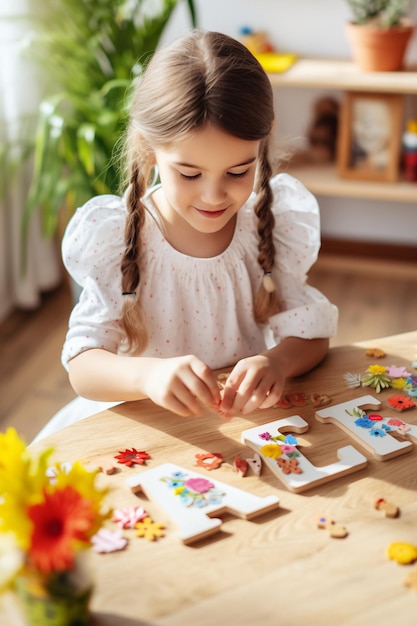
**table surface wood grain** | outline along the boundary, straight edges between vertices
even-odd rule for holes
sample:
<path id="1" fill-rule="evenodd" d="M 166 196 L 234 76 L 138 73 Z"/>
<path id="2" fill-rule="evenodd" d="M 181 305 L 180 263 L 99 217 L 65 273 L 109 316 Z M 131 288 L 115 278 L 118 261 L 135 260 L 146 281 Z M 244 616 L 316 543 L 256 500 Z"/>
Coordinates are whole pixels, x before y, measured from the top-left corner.
<path id="1" fill-rule="evenodd" d="M 417 618 L 417 591 L 404 586 L 404 581 L 417 565 L 401 565 L 387 558 L 386 549 L 392 542 L 403 541 L 417 545 L 417 449 L 387 461 L 378 461 L 338 427 L 317 422 L 312 404 L 289 409 L 274 408 L 226 421 L 209 412 L 197 418 L 185 419 L 173 415 L 147 400 L 124 404 L 90 417 L 32 446 L 34 452 L 52 446 L 57 461 L 89 460 L 96 455 L 114 456 L 118 451 L 133 447 L 147 451 L 152 457 L 146 466 L 130 468 L 120 465 L 115 475 L 99 474 L 99 482 L 110 486 L 109 503 L 115 508 L 132 505 L 142 505 L 154 520 L 166 524 L 166 536 L 153 542 L 126 534 L 131 539 L 125 551 L 104 555 L 92 554 L 96 585 L 92 606 L 94 624 L 98 626 L 205 626 L 220 623 L 230 626 L 298 626 L 302 624 L 360 626 L 397 624 L 415 626 Z M 125 484 L 127 477 L 166 462 L 174 463 L 190 471 L 196 471 L 259 496 L 276 495 L 280 500 L 280 508 L 249 521 L 228 514 L 222 516 L 222 526 L 217 534 L 191 545 L 182 544 L 166 512 L 142 494 L 134 495 Z M 250 472 L 243 479 L 233 469 L 235 455 L 252 456 L 253 452 L 241 443 L 242 430 L 291 415 L 301 415 L 309 424 L 309 430 L 302 435 L 303 453 L 316 467 L 337 462 L 336 449 L 353 444 L 369 461 L 364 469 L 300 493 L 292 493 L 264 466 L 260 477 Z M 378 394 L 367 388 L 349 388 L 344 381 L 345 372 L 363 373 L 371 363 L 409 366 L 417 357 L 417 331 L 331 349 L 323 363 L 311 372 L 288 382 L 284 393 L 327 394 L 335 404 L 370 394 L 382 402 L 381 415 L 393 415 L 386 401 L 393 391 L 386 390 Z M 211 472 L 195 467 L 195 453 L 219 452 L 225 461 L 220 468 Z M 349 535 L 343 539 L 332 538 L 328 531 L 317 527 L 316 520 L 318 515 L 326 515 L 345 526 Z M 378 498 L 384 498 L 400 507 L 400 516 L 393 520 L 372 506 Z M 6 598 L 5 606 L 0 612 L 0 623 L 10 626 L 19 623 L 12 599 Z M 385 350 L 386 356 L 379 360 L 366 355 L 365 347 L 377 347 Z M 399 416 L 417 426 L 417 408 Z"/>

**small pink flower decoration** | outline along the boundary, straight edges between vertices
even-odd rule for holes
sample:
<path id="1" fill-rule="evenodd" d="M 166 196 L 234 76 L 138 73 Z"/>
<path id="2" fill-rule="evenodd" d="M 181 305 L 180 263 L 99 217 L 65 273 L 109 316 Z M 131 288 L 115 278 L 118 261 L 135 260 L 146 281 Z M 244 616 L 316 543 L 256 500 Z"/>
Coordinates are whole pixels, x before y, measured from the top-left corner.
<path id="1" fill-rule="evenodd" d="M 204 478 L 191 478 L 185 481 L 184 485 L 192 491 L 199 493 L 205 493 L 215 486 L 214 484 L 208 480 Z"/>
<path id="2" fill-rule="evenodd" d="M 407 378 L 411 375 L 404 366 L 397 366 L 393 365 L 386 368 L 387 370 L 388 375 L 392 378 Z"/>
<path id="3" fill-rule="evenodd" d="M 114 510 L 113 519 L 112 521 L 122 528 L 135 528 L 136 523 L 142 520 L 149 515 L 144 508 L 139 506 L 135 507 L 133 506 L 132 506 Z"/>
<path id="4" fill-rule="evenodd" d="M 388 420 L 387 424 L 391 426 L 402 427 L 406 425 L 407 424 L 403 421 L 396 418 L 392 418 Z"/>
<path id="5" fill-rule="evenodd" d="M 122 535 L 121 531 L 112 531 L 105 528 L 102 528 L 91 538 L 93 551 L 94 550 L 99 553 L 109 553 L 122 550 L 126 547 L 128 540 Z"/>
<path id="6" fill-rule="evenodd" d="M 292 445 L 286 444 L 282 444 L 281 446 L 282 452 L 283 454 L 287 454 L 288 455 L 292 453 L 296 450 L 296 447 Z"/>
<path id="7" fill-rule="evenodd" d="M 259 438 L 265 441 L 270 441 L 272 438 L 270 433 L 269 432 L 259 433 Z"/>

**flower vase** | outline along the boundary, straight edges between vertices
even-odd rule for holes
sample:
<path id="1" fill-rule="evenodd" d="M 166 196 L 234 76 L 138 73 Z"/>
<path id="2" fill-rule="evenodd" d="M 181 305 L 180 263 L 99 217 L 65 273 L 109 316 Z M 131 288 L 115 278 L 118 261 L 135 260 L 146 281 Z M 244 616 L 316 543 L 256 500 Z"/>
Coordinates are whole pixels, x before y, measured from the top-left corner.
<path id="1" fill-rule="evenodd" d="M 60 572 L 54 572 L 46 576 L 36 571 L 28 569 L 21 573 L 16 581 L 15 587 L 25 622 L 29 626 L 88 626 L 90 622 L 90 602 L 93 590 L 93 584 L 80 571 L 79 565 L 73 569 Z"/>

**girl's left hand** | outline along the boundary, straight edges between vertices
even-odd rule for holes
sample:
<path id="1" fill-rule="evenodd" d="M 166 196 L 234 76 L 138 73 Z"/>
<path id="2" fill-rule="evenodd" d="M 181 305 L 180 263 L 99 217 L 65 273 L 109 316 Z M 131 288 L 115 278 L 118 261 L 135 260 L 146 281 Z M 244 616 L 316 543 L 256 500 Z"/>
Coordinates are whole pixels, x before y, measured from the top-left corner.
<path id="1" fill-rule="evenodd" d="M 223 396 L 218 411 L 225 417 L 231 417 L 237 413 L 248 414 L 257 409 L 270 408 L 278 401 L 282 393 L 285 381 L 285 377 L 267 355 L 257 355 L 240 360 L 235 366 L 227 379 L 223 392 Z"/>

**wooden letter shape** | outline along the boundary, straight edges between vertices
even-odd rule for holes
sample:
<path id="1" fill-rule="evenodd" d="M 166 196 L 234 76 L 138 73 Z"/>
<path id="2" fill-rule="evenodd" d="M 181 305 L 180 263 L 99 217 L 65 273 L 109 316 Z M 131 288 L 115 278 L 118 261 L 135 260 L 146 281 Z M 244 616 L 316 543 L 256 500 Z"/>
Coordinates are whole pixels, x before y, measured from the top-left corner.
<path id="1" fill-rule="evenodd" d="M 371 428 L 365 428 L 354 424 L 358 417 L 352 414 L 355 409 L 369 409 L 376 410 L 380 408 L 381 404 L 377 399 L 372 396 L 368 395 L 336 405 L 332 406 L 316 412 L 316 419 L 323 423 L 333 423 L 337 425 L 351 436 L 355 438 L 365 448 L 372 453 L 376 459 L 383 461 L 408 452 L 413 448 L 413 444 L 409 441 L 399 441 L 393 437 L 386 430 L 386 436 L 371 436 Z M 386 418 L 383 420 L 374 422 L 374 428 L 381 428 L 382 424 L 387 424 L 390 418 Z M 417 429 L 415 426 L 413 430 L 411 427 L 407 435 L 414 435 L 417 439 Z M 392 431 L 397 430 L 397 427 L 390 427 Z"/>
<path id="2" fill-rule="evenodd" d="M 213 479 L 183 468 L 174 464 L 167 463 L 128 478 L 126 482 L 135 494 L 142 490 L 148 498 L 159 503 L 166 511 L 179 528 L 179 535 L 184 544 L 188 544 L 215 533 L 220 529 L 222 521 L 212 516 L 227 512 L 248 520 L 279 507 L 279 498 L 275 496 L 259 497 L 242 490 Z M 207 504 L 203 505 L 194 505 L 192 497 L 187 500 L 181 497 L 181 488 L 184 482 L 186 487 L 192 485 L 198 489 L 198 480 L 211 483 L 218 496 L 214 498 L 212 504 L 207 497 Z M 175 489 L 168 483 L 174 481 L 174 476 L 178 476 L 179 488 Z M 208 492 L 201 491 L 202 499 Z"/>
<path id="3" fill-rule="evenodd" d="M 259 436 L 267 431 L 273 437 L 279 436 L 280 431 L 302 433 L 308 431 L 308 423 L 299 416 L 292 416 L 255 427 L 242 432 L 242 441 L 261 455 L 263 460 L 268 466 L 275 476 L 281 480 L 287 488 L 294 492 L 301 492 L 314 486 L 343 476 L 364 468 L 367 464 L 367 459 L 352 446 L 347 446 L 337 450 L 339 462 L 323 467 L 316 467 L 296 449 L 299 455 L 295 457 L 302 472 L 298 474 L 292 473 L 286 474 L 278 465 L 276 459 L 266 457 L 261 454 L 260 449 L 269 442 Z M 285 453 L 278 458 L 286 458 Z"/>

